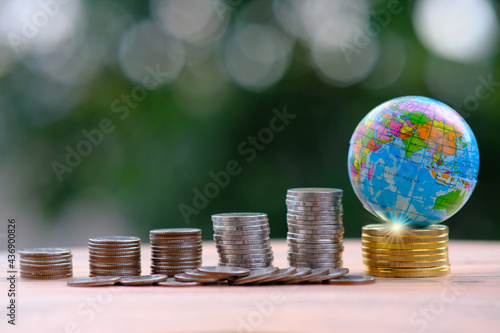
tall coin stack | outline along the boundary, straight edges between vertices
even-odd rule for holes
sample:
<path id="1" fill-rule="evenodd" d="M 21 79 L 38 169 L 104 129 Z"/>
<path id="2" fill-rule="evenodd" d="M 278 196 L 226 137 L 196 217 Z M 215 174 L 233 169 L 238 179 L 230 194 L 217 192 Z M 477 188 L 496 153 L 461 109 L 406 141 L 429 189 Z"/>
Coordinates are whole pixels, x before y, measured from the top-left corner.
<path id="1" fill-rule="evenodd" d="M 45 280 L 67 278 L 72 277 L 72 256 L 71 251 L 67 249 L 51 248 L 36 248 L 32 249 L 27 249 L 19 251 L 20 258 L 19 258 L 21 278 L 40 279 Z"/>
<path id="2" fill-rule="evenodd" d="M 141 274 L 141 241 L 139 237 L 116 236 L 107 236 L 103 237 L 98 237 L 90 238 L 88 242 L 90 276 L 137 276 Z"/>
<path id="3" fill-rule="evenodd" d="M 410 278 L 443 276 L 450 274 L 450 268 L 448 256 L 448 227 L 443 225 L 433 225 L 423 228 L 412 228 L 401 225 L 374 224 L 363 226 L 362 231 L 362 254 L 366 274 L 379 277 L 391 277 Z"/>
<path id="4" fill-rule="evenodd" d="M 288 232 L 287 236 L 289 265 L 295 267 L 324 268 L 340 268 L 343 264 L 342 260 L 343 246 L 342 239 L 344 232 L 342 218 L 343 214 L 342 201 L 343 190 L 332 188 L 296 188 L 287 190 L 286 200 Z"/>
<path id="5" fill-rule="evenodd" d="M 202 262 L 202 233 L 201 229 L 193 228 L 172 228 L 168 229 L 158 229 L 150 231 L 150 238 L 152 255 L 151 270 L 152 274 L 164 274 L 172 277 L 179 273 L 184 273 L 185 271 L 195 269 L 201 266 Z"/>
<path id="6" fill-rule="evenodd" d="M 261 213 L 225 213 L 212 215 L 214 234 L 214 240 L 219 256 L 219 266 L 234 266 L 252 269 L 264 268 L 272 265 L 274 257 L 270 241 L 270 228 L 267 214 Z"/>

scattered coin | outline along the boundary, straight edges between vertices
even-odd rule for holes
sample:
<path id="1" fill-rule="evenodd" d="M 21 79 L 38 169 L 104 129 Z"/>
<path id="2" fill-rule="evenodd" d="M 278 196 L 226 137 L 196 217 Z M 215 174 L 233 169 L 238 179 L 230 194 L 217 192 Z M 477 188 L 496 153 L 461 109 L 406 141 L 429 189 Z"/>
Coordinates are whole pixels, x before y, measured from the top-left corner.
<path id="1" fill-rule="evenodd" d="M 247 276 L 231 280 L 229 282 L 230 285 L 241 285 L 259 282 L 264 279 L 271 276 L 280 270 L 279 269 L 278 267 L 265 267 L 265 268 L 254 270 L 248 275 Z"/>
<path id="2" fill-rule="evenodd" d="M 186 287 L 199 286 L 203 284 L 196 282 L 184 282 L 178 281 L 174 278 L 168 278 L 166 281 L 157 283 L 157 286 L 168 287 Z"/>
<path id="3" fill-rule="evenodd" d="M 97 276 L 95 277 L 91 277 L 75 278 L 67 281 L 67 285 L 69 286 L 80 287 L 84 287 L 101 286 L 112 285 L 121 280 L 123 278 L 116 276 Z"/>
<path id="4" fill-rule="evenodd" d="M 250 270 L 248 269 L 237 267 L 231 267 L 209 266 L 205 266 L 203 267 L 198 267 L 197 271 L 204 274 L 215 277 L 223 278 L 238 277 L 242 277 L 246 276 L 250 274 Z"/>
<path id="5" fill-rule="evenodd" d="M 259 283 L 265 283 L 274 282 L 279 280 L 290 276 L 295 273 L 296 273 L 297 269 L 298 268 L 292 267 L 287 267 L 289 268 L 279 269 L 279 270 L 268 277 L 260 280 Z"/>
<path id="6" fill-rule="evenodd" d="M 329 269 L 329 270 L 326 274 L 317 276 L 318 277 L 313 277 L 309 278 L 306 282 L 308 283 L 321 282 L 346 275 L 349 271 L 347 268 L 338 268 L 334 269 Z"/>
<path id="7" fill-rule="evenodd" d="M 182 282 L 188 282 L 209 283 L 216 283 L 224 279 L 222 279 L 218 277 L 208 276 L 189 276 L 185 273 L 177 273 L 179 274 L 175 274 L 175 280 Z"/>
<path id="8" fill-rule="evenodd" d="M 137 276 L 125 277 L 121 279 L 118 283 L 121 285 L 126 286 L 134 286 L 151 285 L 160 282 L 166 281 L 168 277 L 167 275 L 159 274 L 155 274 L 153 275 L 147 275 Z"/>
<path id="9" fill-rule="evenodd" d="M 326 275 L 329 271 L 331 269 L 327 268 L 314 268 L 316 269 L 312 269 L 311 273 L 308 274 L 303 276 L 294 278 L 283 282 L 286 284 L 291 284 L 305 282 L 309 281 L 311 279 L 316 278 L 322 275 Z"/>
<path id="10" fill-rule="evenodd" d="M 301 267 L 297 267 L 295 273 L 294 273 L 288 276 L 280 278 L 281 279 L 274 280 L 275 283 L 288 281 L 297 278 L 310 274 L 312 271 L 312 269 L 311 268 Z"/>
<path id="11" fill-rule="evenodd" d="M 376 281 L 374 277 L 359 275 L 344 275 L 343 277 L 328 280 L 323 282 L 327 284 L 346 285 L 355 285 L 368 284 L 375 283 L 375 280 Z"/>

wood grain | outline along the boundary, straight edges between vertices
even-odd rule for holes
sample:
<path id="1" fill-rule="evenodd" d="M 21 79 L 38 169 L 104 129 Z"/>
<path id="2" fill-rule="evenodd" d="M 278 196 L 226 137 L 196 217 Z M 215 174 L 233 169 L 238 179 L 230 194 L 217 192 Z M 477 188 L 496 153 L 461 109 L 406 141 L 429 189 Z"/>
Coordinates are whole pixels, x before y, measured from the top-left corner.
<path id="1" fill-rule="evenodd" d="M 18 325 L 11 331 L 20 332 L 273 332 L 492 332 L 500 332 L 500 242 L 450 241 L 451 276 L 439 278 L 417 279 L 378 279 L 376 284 L 361 286 L 339 286 L 317 285 L 283 286 L 209 286 L 186 288 L 132 287 L 68 288 L 65 281 L 20 281 L 18 285 Z M 354 273 L 362 273 L 361 244 L 359 239 L 345 240 L 344 266 Z M 75 276 L 88 276 L 87 250 L 83 248 L 73 249 Z M 286 267 L 286 243 L 282 240 L 272 240 L 276 266 Z M 211 241 L 204 244 L 204 265 L 216 265 L 217 254 Z M 149 246 L 143 246 L 143 274 L 149 274 Z M 10 331 L 4 316 L 0 324 L 1 332 Z M 5 303 L 6 282 L 1 282 L 0 291 Z"/>

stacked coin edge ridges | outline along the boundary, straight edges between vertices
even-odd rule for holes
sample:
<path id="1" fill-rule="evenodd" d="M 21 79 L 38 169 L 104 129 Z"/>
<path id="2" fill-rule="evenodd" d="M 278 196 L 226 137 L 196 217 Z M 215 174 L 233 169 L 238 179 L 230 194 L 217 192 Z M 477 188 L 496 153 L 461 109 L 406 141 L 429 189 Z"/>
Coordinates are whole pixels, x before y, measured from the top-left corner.
<path id="1" fill-rule="evenodd" d="M 441 225 L 433 225 L 423 228 L 415 228 L 407 226 L 400 226 L 396 227 L 386 224 L 375 224 L 362 227 L 362 256 L 366 274 L 379 277 L 419 278 L 444 276 L 450 274 L 450 268 L 448 254 L 448 239 L 449 230 L 447 226 Z"/>
<path id="2" fill-rule="evenodd" d="M 342 239 L 344 231 L 343 222 L 342 190 L 333 188 L 296 188 L 287 190 L 286 200 L 288 233 L 287 237 L 288 249 L 288 261 L 290 266 L 316 268 L 339 268 L 343 267 L 342 255 L 343 251 L 343 244 Z"/>
<path id="3" fill-rule="evenodd" d="M 195 228 L 167 228 L 165 229 L 155 229 L 150 231 L 151 255 L 151 274 L 164 274 L 169 277 L 173 277 L 179 273 L 183 273 L 188 270 L 202 266 L 202 233 L 201 229 Z"/>
<path id="4" fill-rule="evenodd" d="M 141 275 L 141 238 L 130 236 L 104 236 L 102 237 L 95 237 L 89 238 L 88 244 L 89 256 L 89 276 L 137 276 Z"/>
<path id="5" fill-rule="evenodd" d="M 238 212 L 236 213 L 225 213 L 212 215 L 214 234 L 213 238 L 219 255 L 218 266 L 234 266 L 246 268 L 254 270 L 272 266 L 274 257 L 270 241 L 270 230 L 268 216 L 264 213 L 252 213 Z"/>
<path id="6" fill-rule="evenodd" d="M 27 249 L 19 251 L 19 265 L 21 278 L 43 280 L 58 279 L 71 278 L 73 275 L 72 254 L 70 250 L 57 248 L 36 248 L 32 249 Z"/>

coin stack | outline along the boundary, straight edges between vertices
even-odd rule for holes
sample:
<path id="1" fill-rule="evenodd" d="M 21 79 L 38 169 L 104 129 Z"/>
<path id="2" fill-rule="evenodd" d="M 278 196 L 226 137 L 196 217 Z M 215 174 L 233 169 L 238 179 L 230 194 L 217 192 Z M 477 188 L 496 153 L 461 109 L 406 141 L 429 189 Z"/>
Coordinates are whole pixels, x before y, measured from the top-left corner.
<path id="1" fill-rule="evenodd" d="M 343 266 L 342 259 L 343 246 L 342 239 L 344 231 L 342 219 L 343 212 L 342 203 L 343 190 L 332 188 L 296 188 L 287 190 L 286 202 L 287 206 L 287 220 L 288 228 L 287 241 L 289 249 L 288 254 L 289 265 L 295 267 L 324 268 L 339 268 Z"/>
<path id="2" fill-rule="evenodd" d="M 176 274 L 200 267 L 202 263 L 202 233 L 201 229 L 193 228 L 172 228 L 170 229 L 158 229 L 150 231 L 150 239 L 152 254 L 151 270 L 152 274 L 164 274 L 171 278 Z"/>
<path id="3" fill-rule="evenodd" d="M 258 269 L 267 267 L 272 265 L 274 258 L 269 236 L 270 234 L 270 228 L 267 214 L 261 213 L 225 213 L 212 215 L 214 234 L 214 240 L 219 256 L 219 266 L 235 266 L 251 269 Z"/>
<path id="4" fill-rule="evenodd" d="M 59 279 L 72 277 L 72 256 L 71 251 L 67 249 L 51 248 L 35 248 L 33 249 L 26 249 L 19 252 L 20 273 L 22 278 L 47 280 L 50 279 Z"/>
<path id="5" fill-rule="evenodd" d="M 137 276 L 141 274 L 141 241 L 139 237 L 116 236 L 106 236 L 104 237 L 98 237 L 90 238 L 88 242 L 89 258 L 90 276 Z"/>
<path id="6" fill-rule="evenodd" d="M 448 257 L 448 227 L 443 225 L 433 225 L 423 228 L 412 228 L 401 225 L 374 224 L 362 227 L 362 241 L 363 261 L 367 275 L 382 277 L 398 277 L 403 278 L 434 277 L 447 275 L 451 272 Z"/>

